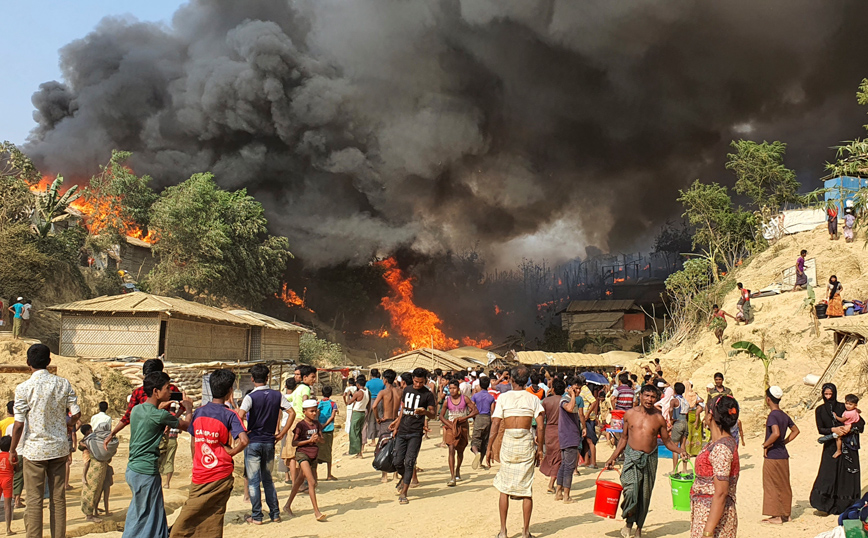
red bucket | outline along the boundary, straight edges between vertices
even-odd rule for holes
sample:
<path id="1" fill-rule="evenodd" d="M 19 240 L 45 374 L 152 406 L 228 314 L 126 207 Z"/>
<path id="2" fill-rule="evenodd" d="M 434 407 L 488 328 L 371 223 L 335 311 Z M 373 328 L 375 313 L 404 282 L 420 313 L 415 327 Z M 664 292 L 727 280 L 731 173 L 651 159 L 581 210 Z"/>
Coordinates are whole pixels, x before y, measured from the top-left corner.
<path id="1" fill-rule="evenodd" d="M 623 488 L 620 484 L 613 482 L 600 480 L 601 473 L 607 469 L 603 468 L 597 478 L 596 485 L 597 486 L 594 505 L 594 514 L 601 517 L 615 519 L 621 494 Z"/>
<path id="2" fill-rule="evenodd" d="M 611 410 L 611 429 L 622 430 L 623 428 L 623 419 L 625 412 L 624 410 Z"/>

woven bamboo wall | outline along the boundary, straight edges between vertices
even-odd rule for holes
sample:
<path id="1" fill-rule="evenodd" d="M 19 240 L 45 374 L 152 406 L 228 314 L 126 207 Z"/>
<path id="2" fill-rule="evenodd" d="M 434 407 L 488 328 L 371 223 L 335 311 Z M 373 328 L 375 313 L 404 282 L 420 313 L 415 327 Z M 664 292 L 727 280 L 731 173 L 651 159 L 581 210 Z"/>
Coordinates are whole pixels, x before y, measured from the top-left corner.
<path id="1" fill-rule="evenodd" d="M 168 324 L 166 342 L 166 359 L 173 362 L 243 361 L 247 360 L 247 328 L 174 319 L 169 319 Z"/>
<path id="2" fill-rule="evenodd" d="M 299 356 L 299 332 L 278 330 L 263 327 L 260 359 L 265 360 L 297 360 Z"/>
<path id="3" fill-rule="evenodd" d="M 160 323 L 159 316 L 87 315 L 78 315 L 63 313 L 61 323 L 60 354 L 64 356 L 90 358 L 123 357 L 133 356 L 149 358 L 157 357 Z"/>

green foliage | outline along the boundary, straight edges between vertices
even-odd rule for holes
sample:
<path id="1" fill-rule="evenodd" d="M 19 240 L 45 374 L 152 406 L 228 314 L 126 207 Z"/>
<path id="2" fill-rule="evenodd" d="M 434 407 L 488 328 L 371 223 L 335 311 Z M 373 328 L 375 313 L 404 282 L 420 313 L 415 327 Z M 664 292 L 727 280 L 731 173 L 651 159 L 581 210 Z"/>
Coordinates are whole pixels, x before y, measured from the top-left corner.
<path id="1" fill-rule="evenodd" d="M 318 367 L 327 367 L 338 366 L 343 363 L 343 353 L 341 345 L 316 337 L 316 335 L 309 333 L 303 333 L 300 338 L 299 363 L 311 365 Z"/>
<path id="2" fill-rule="evenodd" d="M 18 223 L 0 227 L 0 289 L 9 295 L 32 297 L 43 287 L 52 259 L 38 248 L 37 242 L 28 225 L 24 223 Z"/>
<path id="3" fill-rule="evenodd" d="M 731 271 L 737 262 L 762 246 L 756 239 L 756 216 L 749 212 L 734 208 L 726 187 L 716 183 L 706 184 L 696 180 L 689 189 L 680 191 L 679 201 L 684 205 L 686 211 L 683 215 L 694 228 L 693 247 L 702 247 L 703 255 L 714 265 L 713 280 L 718 281 L 717 264 L 723 264 L 727 273 Z"/>
<path id="4" fill-rule="evenodd" d="M 665 280 L 665 285 L 677 308 L 689 308 L 694 298 L 701 291 L 708 287 L 711 281 L 711 265 L 708 259 L 704 258 L 692 258 L 684 263 L 683 269 L 672 274 Z"/>
<path id="5" fill-rule="evenodd" d="M 29 185 L 34 185 L 39 181 L 40 175 L 30 159 L 13 144 L 5 140 L 0 146 L 0 177 L 13 177 L 22 181 Z"/>
<path id="6" fill-rule="evenodd" d="M 737 151 L 727 155 L 726 168 L 734 171 L 737 178 L 734 191 L 749 197 L 764 216 L 774 214 L 785 204 L 799 202 L 798 190 L 800 186 L 793 171 L 782 164 L 786 151 L 786 144 L 778 141 L 757 143 L 752 141 L 739 140 L 731 142 L 731 147 Z"/>
<path id="7" fill-rule="evenodd" d="M 29 190 L 27 185 L 21 178 L 10 175 L 0 175 L 0 228 L 21 223 L 29 224 L 29 216 L 33 208 L 34 202 L 34 198 Z"/>
<path id="8" fill-rule="evenodd" d="M 137 228 L 146 233 L 150 222 L 151 208 L 160 196 L 149 185 L 151 179 L 148 175 L 139 177 L 125 164 L 132 154 L 128 152 L 114 150 L 110 160 L 106 165 L 100 167 L 101 172 L 91 178 L 89 185 L 84 191 L 84 198 L 88 205 L 98 209 L 99 222 L 91 222 L 91 227 L 96 234 L 111 236 L 106 244 L 116 244 L 124 236 L 129 235 Z M 98 250 L 104 250 L 105 244 L 95 244 Z"/>
<path id="9" fill-rule="evenodd" d="M 785 359 L 785 352 L 776 352 L 775 348 L 772 348 L 766 353 L 763 346 L 758 346 L 750 341 L 740 341 L 735 343 L 731 346 L 733 350 L 728 354 L 731 357 L 741 353 L 744 353 L 755 359 L 761 360 L 764 367 L 764 390 L 768 390 L 770 386 L 769 373 L 769 367 L 774 359 Z"/>
<path id="10" fill-rule="evenodd" d="M 262 206 L 243 190 L 228 192 L 217 187 L 211 174 L 196 174 L 183 183 L 167 188 L 152 207 L 150 228 L 156 235 L 153 251 L 160 261 L 149 276 L 149 286 L 156 293 L 170 293 L 214 304 L 232 303 L 250 307 L 257 307 L 264 297 L 272 294 L 278 289 L 281 276 L 291 255 L 286 238 L 268 235 L 266 227 L 267 223 Z"/>
<path id="11" fill-rule="evenodd" d="M 52 230 L 54 223 L 65 219 L 69 216 L 64 213 L 71 203 L 78 199 L 81 195 L 75 185 L 71 187 L 64 193 L 60 195 L 60 188 L 64 181 L 62 176 L 58 175 L 51 184 L 47 191 L 36 196 L 35 219 L 36 219 L 35 226 L 37 232 L 40 237 L 45 238 Z"/>

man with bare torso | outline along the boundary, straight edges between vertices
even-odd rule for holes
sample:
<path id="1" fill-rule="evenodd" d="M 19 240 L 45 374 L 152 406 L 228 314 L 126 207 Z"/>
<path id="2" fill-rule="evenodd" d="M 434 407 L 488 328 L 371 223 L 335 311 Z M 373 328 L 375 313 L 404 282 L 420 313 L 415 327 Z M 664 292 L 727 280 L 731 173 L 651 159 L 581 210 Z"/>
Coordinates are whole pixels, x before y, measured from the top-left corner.
<path id="1" fill-rule="evenodd" d="M 686 452 L 671 441 L 665 418 L 660 411 L 653 405 L 658 401 L 660 394 L 658 389 L 651 385 L 644 385 L 640 392 L 639 405 L 627 411 L 624 416 L 623 434 L 614 452 L 607 462 L 607 468 L 612 468 L 613 464 L 623 451 L 624 463 L 621 474 L 624 497 L 622 508 L 626 524 L 621 533 L 623 538 L 635 537 L 640 538 L 649 507 L 658 464 L 657 447 L 658 434 L 665 446 L 674 453 L 686 458 Z M 635 535 L 633 531 L 634 522 L 636 526 Z"/>
<path id="2" fill-rule="evenodd" d="M 391 434 L 389 427 L 396 417 L 401 403 L 401 399 L 402 389 L 397 387 L 395 383 L 396 373 L 393 369 L 388 369 L 383 372 L 384 387 L 379 393 L 372 406 L 372 410 L 377 426 L 377 435 L 378 439 Z M 388 473 L 382 472 L 382 482 L 388 482 Z M 379 413 L 382 408 L 382 415 Z"/>

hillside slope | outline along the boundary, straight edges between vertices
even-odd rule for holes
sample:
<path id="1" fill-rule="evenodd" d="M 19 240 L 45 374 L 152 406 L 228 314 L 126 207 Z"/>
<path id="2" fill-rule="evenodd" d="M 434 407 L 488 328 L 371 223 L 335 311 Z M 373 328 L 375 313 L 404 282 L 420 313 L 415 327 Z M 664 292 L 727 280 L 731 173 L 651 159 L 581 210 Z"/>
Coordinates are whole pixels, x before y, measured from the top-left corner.
<path id="1" fill-rule="evenodd" d="M 743 407 L 743 420 L 752 423 L 764 420 L 763 399 L 763 367 L 761 362 L 743 355 L 728 357 L 732 342 L 750 340 L 758 345 L 764 339 L 766 348 L 786 352 L 786 358 L 772 363 L 770 370 L 770 382 L 782 387 L 786 394 L 783 404 L 798 416 L 805 414 L 796 408 L 797 404 L 809 395 L 811 388 L 802 382 L 806 374 L 822 374 L 835 352 L 835 345 L 830 327 L 856 324 L 868 327 L 868 315 L 820 320 L 820 338 L 813 334 L 811 317 L 807 311 L 800 309 L 807 294 L 802 291 L 752 300 L 755 313 L 754 324 L 737 326 L 730 320 L 724 336 L 724 345 L 720 346 L 710 330 L 703 328 L 675 350 L 653 356 L 660 357 L 670 381 L 690 379 L 701 393 L 716 371 L 722 371 L 726 377 L 726 385 L 732 388 Z M 779 280 L 783 270 L 794 265 L 801 249 L 808 249 L 808 258 L 816 258 L 818 285 L 816 290 L 819 301 L 824 297 L 825 285 L 830 275 L 835 274 L 844 287 L 843 299 L 868 299 L 868 253 L 859 237 L 854 243 L 846 244 L 843 240 L 831 241 L 823 228 L 786 237 L 736 270 L 731 276 L 755 292 Z M 857 347 L 833 380 L 837 384 L 841 398 L 848 392 L 862 393 L 861 371 L 864 364 L 868 365 L 868 346 Z M 720 307 L 734 315 L 737 311 L 738 291 L 733 289 Z"/>

